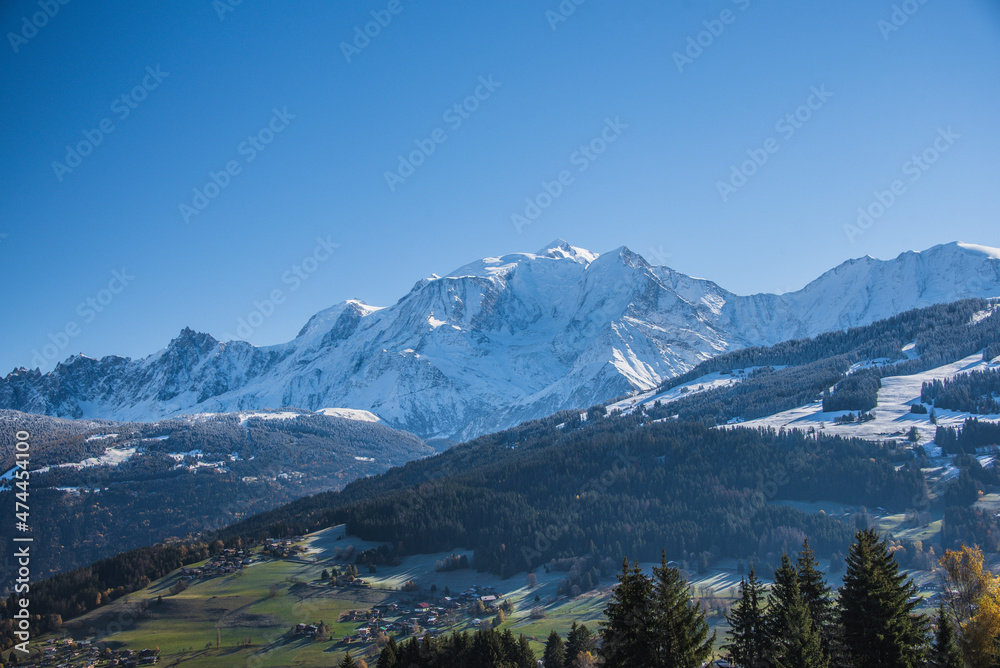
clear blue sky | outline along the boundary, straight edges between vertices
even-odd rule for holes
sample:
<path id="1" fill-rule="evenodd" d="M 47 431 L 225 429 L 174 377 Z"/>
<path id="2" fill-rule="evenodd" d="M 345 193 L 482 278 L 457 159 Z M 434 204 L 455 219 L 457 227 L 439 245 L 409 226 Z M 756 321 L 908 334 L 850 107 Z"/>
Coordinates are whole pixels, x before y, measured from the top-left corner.
<path id="1" fill-rule="evenodd" d="M 889 32 L 894 3 L 888 0 L 782 3 L 755 0 L 584 2 L 566 21 L 553 21 L 560 2 L 438 3 L 414 0 L 360 2 L 245 0 L 220 16 L 219 0 L 94 4 L 71 0 L 48 18 L 36 0 L 0 4 L 0 90 L 2 162 L 0 232 L 0 370 L 32 365 L 32 356 L 73 322 L 75 333 L 57 355 L 150 355 L 187 326 L 222 337 L 275 289 L 285 300 L 247 338 L 258 345 L 291 339 L 312 313 L 350 297 L 390 305 L 423 276 L 445 273 L 478 257 L 537 249 L 556 237 L 601 253 L 625 244 L 650 259 L 742 293 L 793 290 L 847 258 L 868 254 L 886 258 L 954 239 L 999 246 L 1000 179 L 1000 9 L 994 0 L 909 0 L 918 10 Z M 898 178 L 906 188 L 874 224 L 851 241 L 843 228 Z M 565 169 L 572 180 L 541 215 L 518 231 L 510 218 Z M 769 160 L 723 201 L 717 183 L 771 138 Z M 422 140 L 437 136 L 433 153 L 393 191 L 384 176 Z M 235 174 L 202 211 L 185 219 L 179 208 L 232 160 Z M 913 182 L 903 163 L 926 150 L 947 127 L 960 136 Z M 392 21 L 347 58 L 341 45 L 373 19 L 372 10 Z M 69 172 L 66 152 L 102 125 L 114 128 Z M 307 261 L 304 281 L 287 273 L 317 250 L 317 236 L 340 244 L 325 261 Z M 575 151 L 603 134 L 616 139 L 591 161 Z M 680 69 L 674 54 L 686 50 L 689 38 L 707 45 Z M 777 122 L 796 111 L 811 117 L 791 134 Z M 133 277 L 117 295 L 105 289 L 122 268 Z M 467 119 L 445 112 L 478 92 Z M 834 95 L 806 113 L 813 86 Z M 629 127 L 604 131 L 609 117 Z M 252 134 L 267 145 L 241 144 Z"/>

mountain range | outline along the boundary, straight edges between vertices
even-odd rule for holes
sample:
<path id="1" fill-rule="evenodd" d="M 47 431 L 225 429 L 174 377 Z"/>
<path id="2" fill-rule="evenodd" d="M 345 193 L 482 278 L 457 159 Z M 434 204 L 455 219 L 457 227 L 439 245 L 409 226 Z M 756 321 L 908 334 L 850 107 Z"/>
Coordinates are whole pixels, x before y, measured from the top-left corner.
<path id="1" fill-rule="evenodd" d="M 625 246 L 599 255 L 558 240 L 536 252 L 484 258 L 444 275 L 422 279 L 391 307 L 374 307 L 352 299 L 315 314 L 290 343 L 257 348 L 244 341 L 223 341 L 186 328 L 161 351 L 144 358 L 72 356 L 48 373 L 20 368 L 0 380 L 0 408 L 64 417 L 151 421 L 183 414 L 295 407 L 310 410 L 341 407 L 371 411 L 389 425 L 429 438 L 467 439 L 569 408 L 584 408 L 634 390 L 647 390 L 720 353 L 864 325 L 915 308 L 973 297 L 1000 298 L 1000 249 L 956 242 L 886 260 L 867 257 L 846 261 L 795 292 L 741 296 L 705 279 L 694 278 L 664 266 L 654 266 Z"/>

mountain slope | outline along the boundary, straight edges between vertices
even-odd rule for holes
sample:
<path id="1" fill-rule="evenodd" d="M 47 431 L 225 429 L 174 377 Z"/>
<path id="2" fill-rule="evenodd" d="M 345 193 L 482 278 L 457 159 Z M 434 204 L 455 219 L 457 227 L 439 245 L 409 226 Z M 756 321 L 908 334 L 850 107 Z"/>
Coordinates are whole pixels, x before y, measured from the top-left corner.
<path id="1" fill-rule="evenodd" d="M 482 259 L 441 277 L 422 279 L 394 305 L 379 309 L 351 300 L 313 316 L 291 343 L 259 348 L 244 342 L 222 342 L 187 328 L 164 349 L 144 359 L 72 357 L 47 374 L 19 368 L 0 382 L 0 407 L 65 417 L 146 420 L 193 412 L 222 412 L 284 406 L 317 410 L 331 405 L 369 410 L 389 424 L 426 437 L 469 438 L 572 407 L 585 407 L 636 389 L 649 389 L 720 353 L 870 323 L 909 309 L 970 297 L 1000 297 L 1000 250 L 954 243 L 884 261 L 867 258 L 845 262 L 795 293 L 739 296 L 707 280 L 693 278 L 666 267 L 653 266 L 625 247 L 598 255 L 558 240 L 542 251 Z"/>
<path id="2" fill-rule="evenodd" d="M 247 412 L 231 414 L 206 414 L 151 423 L 75 421 L 0 410 L 0 502 L 14 504 L 14 434 L 20 428 L 31 433 L 31 516 L 33 526 L 47 528 L 33 536 L 37 549 L 32 570 L 39 575 L 61 572 L 125 550 L 217 527 L 306 495 L 339 488 L 355 480 L 434 454 L 434 449 L 412 435 L 369 420 L 358 420 L 288 409 L 280 412 Z M 13 514 L 0 519 L 0 534 L 15 535 Z M 0 543 L 0 564 L 14 549 Z"/>

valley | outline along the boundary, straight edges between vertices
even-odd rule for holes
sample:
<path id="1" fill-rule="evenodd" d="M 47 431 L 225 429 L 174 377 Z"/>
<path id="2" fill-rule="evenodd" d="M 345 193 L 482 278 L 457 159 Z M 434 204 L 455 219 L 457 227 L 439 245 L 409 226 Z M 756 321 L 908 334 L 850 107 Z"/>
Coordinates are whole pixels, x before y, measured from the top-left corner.
<path id="1" fill-rule="evenodd" d="M 42 665 L 156 661 L 165 665 L 327 666 L 350 654 L 374 664 L 383 645 L 416 637 L 448 638 L 453 631 L 509 630 L 540 656 L 552 630 L 566 637 L 577 622 L 597 631 L 615 597 L 622 557 L 636 560 L 649 576 L 661 555 L 684 577 L 722 656 L 731 613 L 751 566 L 766 587 L 783 562 L 808 540 L 821 573 L 837 587 L 858 530 L 875 530 L 917 588 L 920 613 L 932 614 L 943 593 L 937 561 L 947 552 L 972 543 L 984 548 L 988 568 L 1000 565 L 999 415 L 979 412 L 1000 369 L 1000 316 L 995 301 L 972 299 L 907 311 L 870 324 L 716 354 L 667 379 L 454 444 L 394 429 L 380 415 L 362 408 L 252 408 L 166 417 L 151 422 L 61 418 L 7 410 L 0 419 L 37 433 L 32 482 L 40 525 L 60 528 L 38 537 L 45 578 L 32 583 L 35 643 Z M 0 451 L 12 467 L 12 443 L 0 442 Z M 14 496 L 8 480 L 0 482 L 0 500 Z"/>

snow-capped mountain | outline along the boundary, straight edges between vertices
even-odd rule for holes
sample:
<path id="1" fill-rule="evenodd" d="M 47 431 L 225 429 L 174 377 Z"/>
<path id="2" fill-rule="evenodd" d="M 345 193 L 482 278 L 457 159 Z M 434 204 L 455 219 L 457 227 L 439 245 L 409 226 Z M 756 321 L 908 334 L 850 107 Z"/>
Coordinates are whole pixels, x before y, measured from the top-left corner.
<path id="1" fill-rule="evenodd" d="M 47 374 L 19 368 L 0 382 L 0 407 L 59 416 L 135 420 L 198 412 L 219 412 L 289 406 L 315 410 L 332 406 L 368 410 L 391 425 L 428 437 L 468 438 L 571 407 L 585 407 L 635 389 L 647 389 L 721 352 L 752 345 L 765 345 L 872 322 L 909 309 L 963 298 L 1000 296 L 1000 249 L 953 243 L 883 261 L 869 257 L 845 262 L 793 294 L 738 296 L 713 283 L 649 263 L 626 247 L 598 255 L 559 240 L 538 252 L 480 259 L 445 276 L 422 279 L 393 306 L 378 309 L 353 299 L 314 315 L 290 343 L 258 348 L 241 341 L 224 342 L 186 328 L 164 349 L 144 359 L 72 357 Z"/>

